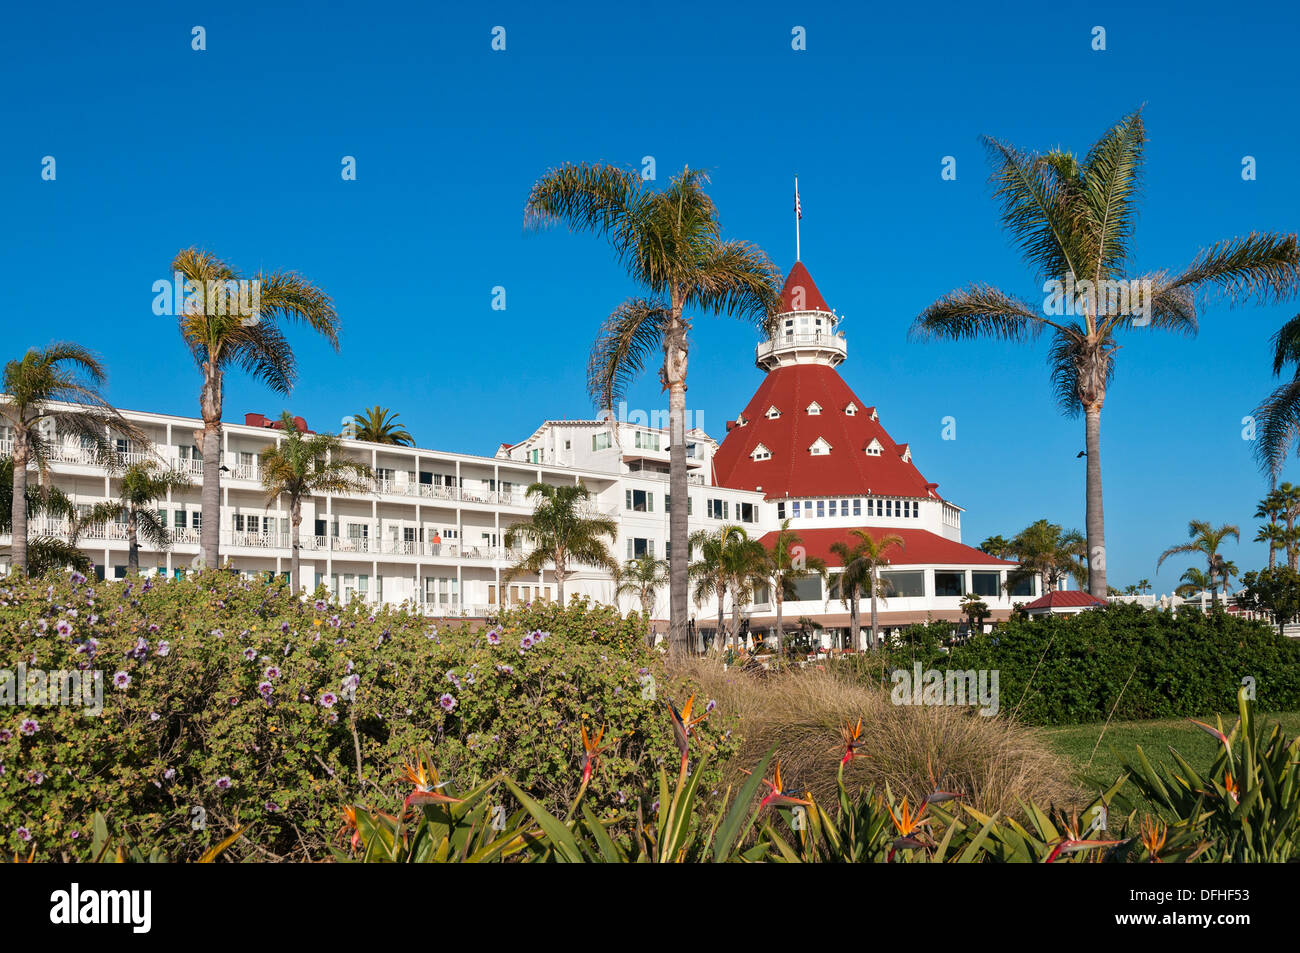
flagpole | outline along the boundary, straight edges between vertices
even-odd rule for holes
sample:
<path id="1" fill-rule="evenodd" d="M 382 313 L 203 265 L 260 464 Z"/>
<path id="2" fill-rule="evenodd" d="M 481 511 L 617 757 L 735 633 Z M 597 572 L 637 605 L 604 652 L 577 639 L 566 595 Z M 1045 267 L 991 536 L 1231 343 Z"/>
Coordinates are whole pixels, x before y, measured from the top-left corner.
<path id="1" fill-rule="evenodd" d="M 797 175 L 796 173 L 794 178 L 795 184 L 795 203 L 796 225 L 796 261 L 801 261 L 800 236 L 800 225 L 801 211 L 799 207 L 799 200 L 797 180 Z"/>

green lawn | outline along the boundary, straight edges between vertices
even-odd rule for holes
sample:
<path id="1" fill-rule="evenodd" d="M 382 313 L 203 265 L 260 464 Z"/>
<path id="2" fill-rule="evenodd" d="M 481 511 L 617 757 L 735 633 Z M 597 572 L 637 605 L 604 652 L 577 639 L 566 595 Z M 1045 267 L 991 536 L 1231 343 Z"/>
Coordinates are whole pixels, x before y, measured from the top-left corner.
<path id="1" fill-rule="evenodd" d="M 1103 729 L 1103 723 L 1066 727 L 1039 728 L 1038 733 L 1054 750 L 1071 762 L 1076 778 L 1112 781 L 1123 771 L 1121 758 L 1134 758 L 1136 746 L 1141 745 L 1151 761 L 1168 760 L 1170 746 L 1194 766 L 1209 765 L 1215 756 L 1218 741 L 1185 719 L 1128 722 L 1113 722 L 1108 726 L 1094 756 L 1093 750 Z M 1300 711 L 1259 715 L 1264 724 L 1279 723 L 1290 738 L 1300 733 Z M 1226 732 L 1236 723 L 1236 714 L 1222 716 Z M 1210 716 L 1197 719 L 1213 725 L 1216 719 Z"/>

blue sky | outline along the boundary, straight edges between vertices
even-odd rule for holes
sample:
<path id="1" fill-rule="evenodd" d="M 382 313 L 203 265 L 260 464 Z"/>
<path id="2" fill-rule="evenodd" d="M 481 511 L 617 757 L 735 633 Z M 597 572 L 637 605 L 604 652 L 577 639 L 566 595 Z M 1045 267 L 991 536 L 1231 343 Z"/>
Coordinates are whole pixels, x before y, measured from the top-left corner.
<path id="1" fill-rule="evenodd" d="M 303 332 L 293 333 L 303 375 L 287 405 L 320 429 L 371 403 L 396 408 L 422 446 L 481 453 L 528 435 L 543 418 L 590 415 L 582 380 L 587 346 L 600 320 L 634 290 L 599 240 L 562 232 L 522 233 L 522 206 L 531 182 L 549 166 L 578 159 L 634 165 L 653 155 L 661 182 L 685 164 L 708 167 L 727 236 L 758 242 L 784 271 L 794 259 L 791 176 L 798 171 L 804 208 L 802 257 L 829 303 L 845 315 L 850 357 L 841 372 L 944 494 L 966 508 L 965 541 L 1014 532 L 1040 516 L 1083 529 L 1082 422 L 1061 417 L 1051 402 L 1045 346 L 916 343 L 907 339 L 908 324 L 933 298 L 976 279 L 1037 299 L 1042 293 L 999 227 L 978 136 L 989 133 L 1026 147 L 1086 149 L 1109 124 L 1143 103 L 1149 136 L 1146 195 L 1136 236 L 1137 269 L 1181 268 L 1206 244 L 1253 230 L 1295 231 L 1300 223 L 1295 45 L 1300 19 L 1293 5 L 1151 4 L 1000 4 L 992 14 L 934 2 L 885 11 L 772 3 L 565 5 L 563 15 L 520 3 L 449 12 L 432 4 L 324 4 L 24 4 L 8 10 L 0 50 L 5 138 L 0 154 L 0 334 L 6 357 L 62 337 L 94 347 L 111 368 L 110 398 L 122 407 L 196 414 L 199 379 L 170 318 L 153 315 L 151 289 L 180 247 L 205 246 L 243 270 L 293 268 L 332 294 L 345 327 L 339 354 Z M 1206 310 L 1196 339 L 1138 332 L 1126 338 L 1103 417 L 1103 455 L 1111 584 L 1147 579 L 1167 593 L 1190 560 L 1172 560 L 1156 575 L 1158 552 L 1184 538 L 1189 517 L 1240 524 L 1247 541 L 1227 551 L 1243 571 L 1264 563 L 1252 513 L 1267 484 L 1252 464 L 1240 421 L 1271 387 L 1267 338 L 1300 304 Z M 718 438 L 758 385 L 751 328 L 709 317 L 695 327 L 688 401 Z M 227 380 L 226 417 L 277 412 L 286 402 L 234 373 Z M 631 395 L 633 408 L 666 405 L 652 374 Z M 941 157 L 956 157 L 957 180 L 941 181 Z M 207 51 L 191 50 L 192 26 L 206 27 Z M 341 180 L 342 156 L 357 158 L 357 180 Z M 793 26 L 807 28 L 807 51 L 791 50 Z M 506 52 L 490 50 L 495 25 L 506 27 Z M 1091 50 L 1093 26 L 1106 27 L 1107 50 Z M 957 418 L 957 440 L 941 440 L 942 418 Z M 54 155 L 58 178 L 42 182 L 41 160 Z M 1257 180 L 1242 181 L 1244 155 L 1257 158 Z M 506 288 L 506 311 L 491 310 L 493 287 Z"/>

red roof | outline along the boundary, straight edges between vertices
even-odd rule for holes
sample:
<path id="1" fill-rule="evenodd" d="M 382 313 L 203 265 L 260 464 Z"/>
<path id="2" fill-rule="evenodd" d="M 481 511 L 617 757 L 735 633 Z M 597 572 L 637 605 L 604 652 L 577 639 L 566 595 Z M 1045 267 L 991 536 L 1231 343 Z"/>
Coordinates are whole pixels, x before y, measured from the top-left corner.
<path id="1" fill-rule="evenodd" d="M 803 263 L 796 261 L 785 281 L 781 294 L 784 312 L 801 311 L 814 311 L 831 312 Z"/>
<path id="2" fill-rule="evenodd" d="M 903 539 L 903 548 L 891 547 L 884 554 L 892 565 L 961 565 L 978 564 L 992 567 L 1013 566 L 1017 564 L 999 559 L 982 551 L 924 530 L 886 527 L 861 527 L 877 540 L 887 535 L 897 535 Z M 830 569 L 840 565 L 839 557 L 830 551 L 831 544 L 843 541 L 851 546 L 858 540 L 850 535 L 852 527 L 801 529 L 795 521 L 791 529 L 798 533 L 807 556 L 823 559 Z M 776 543 L 777 530 L 762 537 L 763 544 L 770 547 Z"/>
<path id="3" fill-rule="evenodd" d="M 771 369 L 744 411 L 745 427 L 731 427 L 713 459 L 717 484 L 732 488 L 761 490 L 767 498 L 873 494 L 938 499 L 939 495 L 912 462 L 901 459 L 907 445 L 896 444 L 834 368 L 820 364 L 795 364 Z M 820 437 L 832 448 L 825 455 L 812 455 L 809 449 Z M 760 443 L 772 454 L 769 459 L 755 460 L 750 456 Z M 874 439 L 881 447 L 880 455 L 868 455 L 865 451 Z M 806 409 L 815 402 L 821 406 L 820 414 L 809 414 Z M 781 415 L 771 420 L 765 415 L 774 406 Z M 852 403 L 855 413 L 845 412 Z"/>
<path id="4" fill-rule="evenodd" d="M 1051 609 L 1055 608 L 1105 606 L 1107 602 L 1081 590 L 1058 590 L 1044 595 L 1025 605 L 1024 610 L 1037 609 Z"/>

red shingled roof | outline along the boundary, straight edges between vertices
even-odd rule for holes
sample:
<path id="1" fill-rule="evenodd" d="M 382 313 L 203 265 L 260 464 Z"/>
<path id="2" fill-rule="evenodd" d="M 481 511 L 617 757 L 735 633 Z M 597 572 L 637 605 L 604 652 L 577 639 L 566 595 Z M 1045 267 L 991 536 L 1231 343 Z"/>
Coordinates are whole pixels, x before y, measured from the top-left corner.
<path id="1" fill-rule="evenodd" d="M 814 311 L 831 312 L 802 262 L 796 261 L 785 281 L 781 294 L 784 311 Z M 801 291 L 802 300 L 797 300 Z"/>
<path id="2" fill-rule="evenodd" d="M 1067 590 L 1050 592 L 1023 606 L 1025 610 L 1035 609 L 1073 607 L 1106 606 L 1107 602 L 1081 590 Z"/>
<path id="3" fill-rule="evenodd" d="M 999 559 L 982 551 L 924 530 L 886 527 L 861 527 L 877 540 L 887 535 L 897 535 L 904 540 L 903 548 L 891 547 L 884 553 L 892 565 L 986 565 L 990 567 L 1015 566 L 1016 563 Z M 840 565 L 839 557 L 830 550 L 831 545 L 836 542 L 855 543 L 857 538 L 850 536 L 851 527 L 803 529 L 796 520 L 791 527 L 800 537 L 807 556 L 820 558 L 832 569 Z M 762 541 L 768 548 L 775 544 L 777 530 L 763 536 Z"/>
<path id="4" fill-rule="evenodd" d="M 747 426 L 731 427 L 714 458 L 716 483 L 725 487 L 762 490 L 767 498 L 874 494 L 926 498 L 941 498 L 913 463 L 901 459 L 906 445 L 896 444 L 834 369 L 818 363 L 781 366 L 769 371 L 743 413 Z M 829 454 L 813 456 L 808 449 L 821 436 L 831 447 Z M 773 454 L 770 459 L 755 461 L 750 455 L 760 442 Z M 874 438 L 882 447 L 881 455 L 871 457 L 864 452 Z M 768 420 L 766 413 L 771 406 L 780 410 L 780 417 Z M 815 401 L 821 408 L 820 414 L 807 414 L 807 407 Z M 857 410 L 852 416 L 844 411 L 851 402 Z"/>

